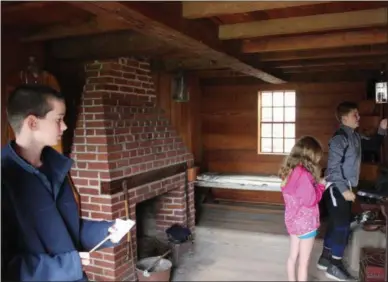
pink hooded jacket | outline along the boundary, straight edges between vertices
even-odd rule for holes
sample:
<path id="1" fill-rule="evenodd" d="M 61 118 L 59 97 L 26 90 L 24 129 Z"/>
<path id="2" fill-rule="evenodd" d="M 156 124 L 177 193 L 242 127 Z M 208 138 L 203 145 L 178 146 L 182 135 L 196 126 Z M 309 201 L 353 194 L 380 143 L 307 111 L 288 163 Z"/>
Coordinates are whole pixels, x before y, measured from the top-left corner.
<path id="1" fill-rule="evenodd" d="M 324 185 L 316 183 L 311 173 L 301 165 L 293 169 L 289 176 L 286 184 L 282 188 L 283 197 L 285 202 L 285 223 L 289 234 L 296 235 L 302 235 L 315 230 L 320 226 L 320 222 L 319 217 L 320 217 L 318 204 L 326 187 Z"/>

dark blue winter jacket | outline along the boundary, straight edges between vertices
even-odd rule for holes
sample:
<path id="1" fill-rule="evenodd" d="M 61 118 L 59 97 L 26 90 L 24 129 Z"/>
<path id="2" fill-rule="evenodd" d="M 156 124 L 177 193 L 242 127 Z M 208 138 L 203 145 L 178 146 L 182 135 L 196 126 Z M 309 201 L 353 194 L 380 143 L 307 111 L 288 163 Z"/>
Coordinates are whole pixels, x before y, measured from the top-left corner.
<path id="1" fill-rule="evenodd" d="M 43 150 L 42 155 L 43 167 L 38 169 L 29 164 L 14 151 L 14 142 L 12 141 L 2 149 L 2 162 L 1 175 L 2 189 L 1 193 L 2 225 L 1 229 L 2 233 L 2 281 L 86 281 L 87 277 L 83 271 L 78 251 L 88 251 L 108 235 L 108 229 L 112 224 L 112 222 L 81 219 L 74 196 L 67 175 L 72 165 L 72 160 L 48 147 Z M 111 247 L 113 243 L 109 241 L 100 248 Z"/>

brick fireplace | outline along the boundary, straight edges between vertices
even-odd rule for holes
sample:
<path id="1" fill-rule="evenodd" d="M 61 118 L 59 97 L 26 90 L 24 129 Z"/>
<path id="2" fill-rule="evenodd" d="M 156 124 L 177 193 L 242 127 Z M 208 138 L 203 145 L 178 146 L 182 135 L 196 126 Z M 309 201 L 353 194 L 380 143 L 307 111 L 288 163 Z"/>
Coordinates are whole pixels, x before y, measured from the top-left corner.
<path id="1" fill-rule="evenodd" d="M 129 217 L 136 221 L 136 206 L 147 200 L 155 198 L 154 219 L 156 232 L 163 236 L 165 229 L 175 223 L 188 224 L 194 234 L 194 205 L 193 184 L 186 185 L 185 170 L 193 165 L 193 158 L 178 135 L 157 105 L 155 89 L 148 59 L 120 58 L 115 60 L 90 62 L 85 65 L 86 79 L 74 136 L 72 155 L 75 162 L 72 172 L 72 178 L 80 193 L 82 214 L 84 218 L 110 220 L 126 216 L 125 204 L 126 188 L 128 192 Z M 92 264 L 86 268 L 89 279 L 97 281 L 120 280 L 135 281 L 134 265 L 137 260 L 137 244 L 136 227 L 131 232 L 131 241 L 129 246 L 124 238 L 120 246 L 96 252 L 92 255 Z M 188 191 L 189 215 L 188 220 L 186 213 L 186 190 Z"/>

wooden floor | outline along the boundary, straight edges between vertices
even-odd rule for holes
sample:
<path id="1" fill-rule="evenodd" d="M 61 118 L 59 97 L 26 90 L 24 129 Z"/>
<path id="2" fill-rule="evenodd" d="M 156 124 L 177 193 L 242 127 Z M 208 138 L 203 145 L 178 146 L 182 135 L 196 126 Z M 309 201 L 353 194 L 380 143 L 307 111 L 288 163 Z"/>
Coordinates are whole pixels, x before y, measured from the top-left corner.
<path id="1" fill-rule="evenodd" d="M 179 267 L 174 270 L 172 281 L 286 281 L 286 262 L 288 254 L 289 244 L 288 237 L 284 225 L 283 211 L 279 208 L 258 208 L 243 206 L 217 205 L 206 205 L 196 229 L 196 240 L 193 254 L 186 256 Z M 328 281 L 322 271 L 317 270 L 315 266 L 322 249 L 322 241 L 318 239 L 315 244 L 311 260 L 310 271 L 310 281 Z"/>

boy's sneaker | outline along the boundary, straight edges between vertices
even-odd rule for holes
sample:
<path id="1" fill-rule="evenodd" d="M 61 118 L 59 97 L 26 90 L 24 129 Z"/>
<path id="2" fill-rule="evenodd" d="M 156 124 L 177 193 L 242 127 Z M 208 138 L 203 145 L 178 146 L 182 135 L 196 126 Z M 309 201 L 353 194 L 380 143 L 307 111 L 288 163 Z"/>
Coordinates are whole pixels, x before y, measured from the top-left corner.
<path id="1" fill-rule="evenodd" d="M 327 278 L 332 279 L 338 281 L 354 281 L 357 279 L 351 275 L 348 271 L 344 265 L 342 261 L 340 263 L 332 264 L 331 262 L 327 269 L 325 274 Z"/>
<path id="2" fill-rule="evenodd" d="M 317 268 L 320 270 L 327 270 L 331 263 L 330 257 L 324 256 L 326 255 L 321 255 L 317 263 Z"/>
<path id="3" fill-rule="evenodd" d="M 327 270 L 327 269 L 331 263 L 331 250 L 327 248 L 324 247 L 321 255 L 317 263 L 317 268 L 321 270 Z"/>

